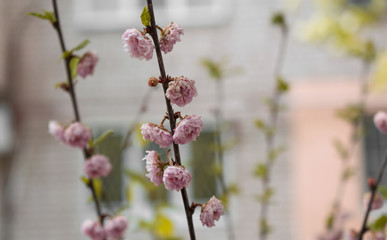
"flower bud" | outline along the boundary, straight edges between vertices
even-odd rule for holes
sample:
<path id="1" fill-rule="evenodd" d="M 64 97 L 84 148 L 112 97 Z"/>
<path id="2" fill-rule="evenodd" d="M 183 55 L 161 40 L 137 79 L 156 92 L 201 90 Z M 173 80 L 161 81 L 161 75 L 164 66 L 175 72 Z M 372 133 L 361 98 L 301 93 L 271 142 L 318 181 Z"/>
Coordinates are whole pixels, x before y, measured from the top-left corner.
<path id="1" fill-rule="evenodd" d="M 148 82 L 148 86 L 153 87 L 157 86 L 159 82 L 158 79 L 154 78 L 156 77 L 153 77 L 149 78 Z"/>
<path id="2" fill-rule="evenodd" d="M 386 113 L 382 111 L 378 111 L 374 116 L 374 118 L 373 120 L 376 127 L 379 131 L 385 134 L 387 134 L 387 113 Z"/>

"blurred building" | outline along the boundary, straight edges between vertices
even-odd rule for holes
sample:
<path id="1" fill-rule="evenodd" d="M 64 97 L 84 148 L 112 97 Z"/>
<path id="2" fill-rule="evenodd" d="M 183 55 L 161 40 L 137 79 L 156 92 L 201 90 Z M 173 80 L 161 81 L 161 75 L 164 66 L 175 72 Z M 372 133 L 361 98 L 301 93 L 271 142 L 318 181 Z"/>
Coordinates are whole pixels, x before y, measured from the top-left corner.
<path id="1" fill-rule="evenodd" d="M 52 9 L 50 1 L 0 0 L 0 112 L 0 135 L 1 236 L 3 240 L 82 239 L 79 226 L 85 218 L 94 218 L 93 205 L 87 202 L 89 193 L 80 180 L 82 173 L 82 155 L 80 151 L 61 144 L 53 139 L 47 132 L 48 121 L 53 119 L 66 123 L 73 121 L 73 113 L 68 95 L 53 86 L 65 80 L 64 64 L 58 61 L 61 54 L 57 35 L 49 23 L 24 15 L 28 12 Z M 185 114 L 196 114 L 203 117 L 206 132 L 213 131 L 216 86 L 200 64 L 200 58 L 207 57 L 218 59 L 229 57 L 231 65 L 241 66 L 244 73 L 226 79 L 224 83 L 224 120 L 232 127 L 227 136 L 239 143 L 227 153 L 225 170 L 227 182 L 237 182 L 241 192 L 232 199 L 230 209 L 237 239 L 257 239 L 259 205 L 256 199 L 261 190 L 261 185 L 253 173 L 256 163 L 264 159 L 264 139 L 253 123 L 256 117 L 267 118 L 267 109 L 262 99 L 270 93 L 273 86 L 273 68 L 278 49 L 280 33 L 270 25 L 270 15 L 284 6 L 281 1 L 191 0 L 154 0 L 157 21 L 161 27 L 173 21 L 181 25 L 185 31 L 181 42 L 177 43 L 172 53 L 164 56 L 167 73 L 172 76 L 183 75 L 196 80 L 199 96 L 181 111 Z M 295 92 L 282 102 L 290 108 L 280 118 L 279 144 L 285 144 L 288 150 L 274 167 L 272 180 L 275 193 L 269 220 L 275 227 L 270 239 L 310 240 L 323 230 L 323 219 L 328 210 L 335 191 L 335 179 L 339 178 L 331 139 L 348 135 L 348 128 L 334 117 L 334 110 L 357 98 L 357 77 L 362 68 L 359 61 L 336 56 L 327 51 L 299 42 L 292 34 L 284 63 L 283 75 L 290 81 Z M 93 77 L 77 80 L 77 93 L 82 120 L 97 134 L 107 129 L 115 129 L 118 143 L 134 119 L 148 89 L 147 81 L 150 76 L 158 76 L 157 60 L 141 61 L 131 58 L 122 50 L 121 35 L 127 28 L 140 27 L 140 14 L 146 1 L 100 0 L 58 1 L 67 48 L 72 48 L 87 38 L 92 42 L 87 48 L 98 52 L 100 60 Z M 149 217 L 151 210 L 144 193 L 135 187 L 134 205 L 123 213 L 132 221 L 125 239 L 151 239 L 150 235 L 136 230 L 136 220 Z M 147 111 L 140 120 L 158 123 L 165 111 L 161 88 L 151 92 Z M 171 212 L 178 235 L 188 238 L 179 192 L 167 196 L 175 206 Z M 360 209 L 354 214 L 360 214 L 364 175 L 359 173 L 348 191 L 348 210 Z M 198 239 L 226 239 L 227 228 L 224 222 L 209 230 L 201 226 L 197 212 L 194 216 Z M 133 147 L 124 153 L 121 169 L 131 168 L 142 170 L 144 150 L 135 142 Z M 310 16 L 312 5 L 306 0 L 298 10 L 289 12 L 289 22 L 293 27 L 303 18 Z M 117 183 L 116 202 L 124 203 L 128 179 L 118 173 Z M 377 27 L 369 32 L 381 46 L 387 34 L 386 28 Z M 188 161 L 202 145 L 182 146 L 183 161 Z M 375 100 L 369 112 L 387 106 Z M 195 195 L 196 185 L 190 189 L 190 196 Z M 364 164 L 359 157 L 359 167 Z"/>

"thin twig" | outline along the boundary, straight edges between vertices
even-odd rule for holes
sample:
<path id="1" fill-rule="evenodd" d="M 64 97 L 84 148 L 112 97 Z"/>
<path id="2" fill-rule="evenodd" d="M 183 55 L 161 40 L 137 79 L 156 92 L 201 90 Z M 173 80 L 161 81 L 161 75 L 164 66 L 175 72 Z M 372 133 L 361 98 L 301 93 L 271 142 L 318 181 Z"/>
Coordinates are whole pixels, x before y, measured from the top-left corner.
<path id="1" fill-rule="evenodd" d="M 371 210 L 372 204 L 377 191 L 377 189 L 382 179 L 385 168 L 387 164 L 387 154 L 380 168 L 378 173 L 377 178 L 375 185 L 371 187 L 371 197 L 368 204 L 366 212 L 364 216 L 364 217 L 360 232 L 359 233 L 358 240 L 362 240 L 363 236 L 366 231 L 367 227 L 367 222 L 369 214 Z"/>
<path id="2" fill-rule="evenodd" d="M 169 117 L 170 127 L 173 135 L 176 125 L 176 117 L 173 109 L 171 105 L 170 101 L 165 95 L 168 88 L 168 82 L 164 64 L 158 38 L 157 30 L 157 26 L 156 26 L 152 0 L 147 0 L 147 4 L 151 19 L 151 25 L 149 28 L 150 32 L 149 32 L 153 40 L 155 46 L 159 68 L 163 87 L 165 100 Z M 186 188 L 183 188 L 181 191 L 183 201 L 187 220 L 189 230 L 190 238 L 192 240 L 196 240 L 194 227 L 192 219 L 192 215 L 193 213 L 190 208 L 189 200 Z M 181 160 L 179 148 L 178 144 L 173 143 L 173 148 L 176 162 L 181 166 Z"/>
<path id="3" fill-rule="evenodd" d="M 69 56 L 64 58 L 64 62 L 69 86 L 69 92 L 71 99 L 76 122 L 80 122 L 81 121 L 76 95 L 70 68 L 70 61 L 73 56 Z M 56 0 L 52 0 L 56 21 L 54 24 L 54 28 L 56 29 L 60 42 L 62 54 L 67 51 L 65 46 L 64 39 L 61 28 L 58 9 Z M 95 191 L 93 179 L 89 179 L 88 186 L 92 194 L 93 199 L 98 217 L 100 220 L 101 224 L 103 224 L 103 218 L 99 201 Z M 84 159 L 87 160 L 89 153 L 85 147 L 83 150 Z"/>

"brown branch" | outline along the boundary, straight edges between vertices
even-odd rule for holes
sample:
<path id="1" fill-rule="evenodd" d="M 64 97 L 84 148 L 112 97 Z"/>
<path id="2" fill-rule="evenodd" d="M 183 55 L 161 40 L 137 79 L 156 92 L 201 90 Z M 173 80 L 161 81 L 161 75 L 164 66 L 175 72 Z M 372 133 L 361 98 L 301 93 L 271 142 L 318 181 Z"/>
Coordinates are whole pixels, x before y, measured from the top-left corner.
<path id="1" fill-rule="evenodd" d="M 167 107 L 169 117 L 170 127 L 173 135 L 176 125 L 176 120 L 174 111 L 171 105 L 170 101 L 165 95 L 168 88 L 168 79 L 166 73 L 161 51 L 158 38 L 157 30 L 157 26 L 156 26 L 152 0 L 147 0 L 147 4 L 151 19 L 151 25 L 148 29 L 151 36 L 153 40 L 155 46 L 160 73 L 164 92 L 164 96 Z M 194 227 L 192 218 L 192 214 L 190 210 L 189 198 L 185 187 L 181 191 L 183 201 L 187 220 L 189 230 L 190 238 L 192 240 L 196 240 Z M 181 166 L 181 160 L 179 148 L 177 144 L 173 143 L 173 148 L 176 162 Z"/>

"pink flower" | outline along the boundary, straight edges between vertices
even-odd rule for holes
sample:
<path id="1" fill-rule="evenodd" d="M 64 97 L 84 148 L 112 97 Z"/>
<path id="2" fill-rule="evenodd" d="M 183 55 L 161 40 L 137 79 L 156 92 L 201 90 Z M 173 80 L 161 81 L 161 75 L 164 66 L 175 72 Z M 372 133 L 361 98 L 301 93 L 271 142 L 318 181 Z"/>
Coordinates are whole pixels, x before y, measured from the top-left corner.
<path id="1" fill-rule="evenodd" d="M 152 123 L 146 123 L 141 126 L 141 134 L 143 135 L 143 139 L 145 140 L 149 140 L 158 144 L 161 148 L 165 148 L 169 147 L 172 143 L 173 142 L 173 138 L 170 132 L 165 129 L 163 129 L 156 125 Z"/>
<path id="2" fill-rule="evenodd" d="M 114 239 L 119 239 L 123 236 L 126 229 L 127 229 L 128 223 L 127 219 L 125 217 L 121 216 L 117 216 L 107 221 L 105 229 L 106 229 L 107 236 Z"/>
<path id="3" fill-rule="evenodd" d="M 171 52 L 175 43 L 181 41 L 180 36 L 184 34 L 184 32 L 182 28 L 177 24 L 173 23 L 171 23 L 163 29 L 164 34 L 162 36 L 160 40 L 160 47 L 162 51 L 166 54 L 169 52 Z"/>
<path id="4" fill-rule="evenodd" d="M 385 240 L 386 238 L 385 239 L 385 234 L 382 232 L 373 232 L 367 231 L 369 232 L 365 233 L 363 239 L 366 240 Z"/>
<path id="5" fill-rule="evenodd" d="M 340 229 L 333 229 L 329 230 L 322 235 L 321 234 L 318 238 L 318 240 L 341 240 L 343 233 L 344 232 Z"/>
<path id="6" fill-rule="evenodd" d="M 67 127 L 64 133 L 65 142 L 70 145 L 74 147 L 82 148 L 86 147 L 92 136 L 91 130 L 89 129 L 81 123 L 79 122 L 74 122 L 76 123 L 72 123 L 69 127 Z"/>
<path id="7" fill-rule="evenodd" d="M 49 124 L 49 133 L 53 136 L 58 140 L 62 142 L 65 142 L 64 133 L 65 129 L 64 128 L 59 122 L 55 121 L 50 121 Z"/>
<path id="8" fill-rule="evenodd" d="M 103 176 L 107 177 L 112 169 L 112 167 L 107 157 L 103 155 L 97 154 L 86 160 L 84 164 L 83 169 L 85 173 L 90 179 L 95 178 L 97 178 Z"/>
<path id="9" fill-rule="evenodd" d="M 215 219 L 217 222 L 224 213 L 223 206 L 220 200 L 218 200 L 214 195 L 208 202 L 203 205 L 201 210 L 200 219 L 203 225 L 204 226 L 211 227 L 215 226 Z"/>
<path id="10" fill-rule="evenodd" d="M 146 60 L 150 60 L 153 56 L 153 53 L 154 47 L 151 40 L 147 37 L 142 34 L 139 30 L 133 28 L 131 29 L 127 29 L 122 36 L 122 40 L 124 45 L 124 50 L 130 54 L 133 57 L 137 58 L 141 60 L 145 58 Z"/>
<path id="11" fill-rule="evenodd" d="M 87 236 L 91 238 L 93 240 L 104 240 L 106 237 L 106 233 L 104 229 L 100 224 L 100 223 L 90 220 L 85 220 L 81 227 L 81 229 L 82 233 Z"/>
<path id="12" fill-rule="evenodd" d="M 151 182 L 152 182 L 157 186 L 161 185 L 163 181 L 162 182 L 163 176 L 163 164 L 160 160 L 160 158 L 157 152 L 155 151 L 146 151 L 147 153 L 143 160 L 146 160 L 146 169 L 148 173 L 147 175 L 146 173 L 146 177 L 150 178 Z"/>
<path id="13" fill-rule="evenodd" d="M 383 202 L 384 202 L 383 198 L 380 194 L 376 193 L 374 197 L 373 201 L 371 205 L 371 210 L 375 210 L 381 208 L 383 206 Z M 369 192 L 364 195 L 363 202 L 364 208 L 367 209 L 371 196 L 371 193 Z"/>
<path id="14" fill-rule="evenodd" d="M 190 185 L 191 179 L 192 177 L 189 171 L 184 168 L 185 167 L 177 166 L 170 166 L 164 171 L 163 180 L 164 184 L 166 188 L 167 189 L 172 191 L 173 190 L 180 191 L 182 188 L 191 186 Z"/>
<path id="15" fill-rule="evenodd" d="M 94 69 L 99 59 L 96 53 L 90 52 L 85 53 L 78 64 L 77 72 L 82 78 L 86 78 L 88 75 L 92 75 L 94 71 Z"/>
<path id="16" fill-rule="evenodd" d="M 203 123 L 200 117 L 195 115 L 189 115 L 184 118 L 178 125 L 175 129 L 175 131 L 173 137 L 173 141 L 177 144 L 185 144 L 196 140 L 203 128 Z"/>
<path id="17" fill-rule="evenodd" d="M 187 78 L 183 76 L 175 78 L 173 81 L 170 82 L 167 90 L 165 96 L 170 100 L 172 104 L 175 104 L 181 107 L 182 107 L 186 105 L 192 101 L 193 97 L 195 97 L 198 95 L 197 92 L 195 85 L 195 81 Z"/>
<path id="18" fill-rule="evenodd" d="M 385 134 L 387 134 L 387 113 L 386 113 L 382 111 L 378 111 L 374 116 L 374 120 L 373 118 L 374 123 L 378 130 Z"/>

